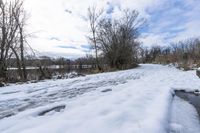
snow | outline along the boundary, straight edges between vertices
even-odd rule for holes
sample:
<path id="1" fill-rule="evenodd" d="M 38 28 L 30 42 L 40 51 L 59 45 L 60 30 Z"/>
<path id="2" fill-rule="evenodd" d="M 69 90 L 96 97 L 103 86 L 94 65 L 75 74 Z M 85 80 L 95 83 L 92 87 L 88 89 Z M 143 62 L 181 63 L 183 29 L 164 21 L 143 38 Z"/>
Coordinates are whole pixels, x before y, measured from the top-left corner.
<path id="1" fill-rule="evenodd" d="M 173 89 L 182 89 L 191 90 L 200 89 L 200 79 L 195 75 L 195 71 L 189 71 L 185 72 L 172 67 L 159 65 L 143 64 L 138 68 L 130 70 L 106 73 L 92 75 L 71 79 L 53 80 L 47 80 L 44 82 L 4 87 L 0 89 L 0 118 L 4 117 L 6 118 L 0 119 L 0 133 L 42 133 L 46 132 L 51 133 L 129 133 L 165 133 L 177 129 L 183 130 L 181 129 L 185 125 L 178 120 L 171 119 L 170 116 L 176 117 L 175 112 L 179 111 L 175 107 L 183 104 L 182 109 L 183 113 L 179 115 L 187 115 L 183 108 L 186 108 L 193 113 L 187 117 L 196 115 L 191 106 L 184 104 L 175 98 L 173 98 Z M 60 112 L 55 110 L 50 111 L 42 116 L 38 115 L 42 112 L 58 106 L 65 106 L 65 109 L 60 110 Z M 189 124 L 197 126 L 198 118 L 193 117 Z M 5 117 L 5 116 L 9 114 L 13 115 L 9 117 Z M 197 127 L 194 131 L 200 131 Z M 108 89 L 110 91 L 103 91 Z"/>
<path id="2" fill-rule="evenodd" d="M 200 131 L 200 124 L 198 118 L 198 114 L 194 107 L 192 105 L 185 101 L 177 97 L 174 97 L 174 102 L 172 104 L 172 108 L 171 117 L 172 119 L 170 120 L 171 132 L 172 133 L 199 133 Z"/>

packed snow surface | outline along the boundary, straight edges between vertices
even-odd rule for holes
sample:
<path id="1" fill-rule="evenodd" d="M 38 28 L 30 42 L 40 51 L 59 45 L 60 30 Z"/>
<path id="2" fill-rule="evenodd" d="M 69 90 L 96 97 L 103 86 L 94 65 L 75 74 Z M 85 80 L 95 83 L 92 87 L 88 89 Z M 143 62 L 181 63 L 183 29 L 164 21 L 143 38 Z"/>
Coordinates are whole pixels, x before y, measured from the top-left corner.
<path id="1" fill-rule="evenodd" d="M 197 119 L 198 115 L 198 114 L 194 107 L 186 101 L 183 100 L 176 96 L 175 96 L 172 104 L 171 115 L 170 126 L 171 126 L 170 130 L 171 132 L 169 133 L 200 133 L 200 126 L 199 119 Z"/>
<path id="2" fill-rule="evenodd" d="M 195 127 L 199 121 L 193 106 L 188 103 L 184 103 L 176 97 L 173 98 L 173 89 L 182 89 L 191 90 L 200 89 L 200 79 L 195 75 L 195 71 L 189 71 L 185 72 L 172 67 L 167 66 L 146 64 L 134 69 L 130 70 L 106 73 L 91 75 L 72 79 L 54 80 L 47 80 L 43 82 L 19 85 L 14 85 L 6 87 L 0 88 L 0 132 L 3 133 L 162 133 L 175 132 L 184 128 L 184 123 L 181 123 L 181 119 L 184 119 L 183 116 L 189 114 L 185 111 L 193 112 L 189 115 L 193 118 L 187 117 L 189 128 Z M 189 131 L 200 132 L 199 128 L 188 130 Z M 175 116 L 182 116 L 175 120 Z M 184 111 L 179 115 L 175 115 L 179 112 Z M 181 106 L 177 110 L 176 106 Z"/>

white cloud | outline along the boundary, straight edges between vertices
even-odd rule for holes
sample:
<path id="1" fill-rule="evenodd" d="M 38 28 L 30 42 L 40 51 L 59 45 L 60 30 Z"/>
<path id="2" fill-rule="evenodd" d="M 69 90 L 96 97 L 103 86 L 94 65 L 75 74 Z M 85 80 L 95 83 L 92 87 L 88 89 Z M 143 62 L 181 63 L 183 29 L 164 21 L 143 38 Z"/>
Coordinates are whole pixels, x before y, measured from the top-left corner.
<path id="1" fill-rule="evenodd" d="M 200 1 L 196 0 L 183 0 L 185 1 L 177 0 L 168 0 L 163 3 L 159 8 L 155 8 L 151 11 L 149 24 L 149 28 L 148 32 L 144 34 L 144 35 L 148 34 L 149 35 L 145 38 L 140 39 L 143 40 L 144 44 L 148 45 L 152 45 L 156 43 L 156 44 L 163 45 L 169 44 L 171 42 L 175 42 L 189 38 L 200 37 L 200 32 L 198 28 L 200 24 L 200 18 L 199 14 L 200 10 Z M 154 20 L 151 19 L 153 18 Z"/>
<path id="2" fill-rule="evenodd" d="M 167 45 L 166 41 L 164 40 L 164 36 L 167 36 L 165 35 L 160 35 L 154 34 L 150 33 L 152 34 L 143 34 L 143 37 L 140 38 L 140 41 L 142 41 L 144 46 L 149 47 L 150 46 L 159 45 L 163 46 Z"/>
<path id="3" fill-rule="evenodd" d="M 175 41 L 183 38 L 196 36 L 200 35 L 200 31 L 197 30 L 200 24 L 200 18 L 199 14 L 200 10 L 200 1 L 196 0 L 186 0 L 181 2 L 187 6 L 182 8 L 173 7 L 174 0 L 109 0 L 86 0 L 82 1 L 78 0 L 25 0 L 25 8 L 31 15 L 29 20 L 27 29 L 29 33 L 33 32 L 35 37 L 29 39 L 29 44 L 35 49 L 43 53 L 48 53 L 48 55 L 53 55 L 73 57 L 79 57 L 85 55 L 84 48 L 80 47 L 87 44 L 86 35 L 89 33 L 88 24 L 85 18 L 87 14 L 87 9 L 89 6 L 96 5 L 98 9 L 103 8 L 108 9 L 109 7 L 108 2 L 113 8 L 113 17 L 117 17 L 121 12 L 122 9 L 129 8 L 138 10 L 142 16 L 146 17 L 149 21 L 149 27 L 148 31 L 142 34 L 142 38 L 139 39 L 145 43 L 143 44 L 150 45 L 157 44 L 166 45 L 169 41 L 168 37 L 173 41 Z M 74 47 L 77 49 L 67 48 L 61 48 L 57 46 L 66 46 L 64 45 Z M 179 23 L 181 17 L 183 17 L 185 22 Z M 171 31 L 180 31 L 176 33 L 171 33 Z M 153 17 L 155 17 L 156 21 L 152 20 Z M 190 8 L 190 10 L 186 10 L 185 8 Z M 162 17 L 162 12 L 165 13 Z M 182 31 L 180 30 L 185 29 Z M 55 38 L 57 39 L 50 39 Z"/>
<path id="4" fill-rule="evenodd" d="M 67 0 L 69 1 L 61 0 L 26 0 L 25 3 L 25 7 L 27 11 L 31 14 L 31 16 L 28 22 L 28 32 L 30 33 L 34 33 L 35 38 L 30 38 L 29 41 L 30 45 L 35 49 L 41 52 L 58 53 L 66 53 L 65 55 L 70 53 L 74 55 L 80 56 L 84 56 L 85 53 L 82 50 L 80 46 L 84 44 L 84 45 L 87 44 L 87 40 L 85 36 L 88 32 L 88 25 L 86 21 L 84 20 L 84 16 L 86 16 L 88 6 L 93 3 L 95 3 L 95 1 L 89 0 L 82 1 L 82 2 L 78 0 Z M 61 44 L 64 45 L 70 45 L 76 47 L 80 47 L 76 51 L 68 49 L 61 49 L 56 47 Z M 48 39 L 52 37 L 57 38 L 61 41 L 58 42 Z M 101 5 L 104 2 L 100 2 Z M 70 12 L 66 12 L 66 10 L 68 11 Z"/>

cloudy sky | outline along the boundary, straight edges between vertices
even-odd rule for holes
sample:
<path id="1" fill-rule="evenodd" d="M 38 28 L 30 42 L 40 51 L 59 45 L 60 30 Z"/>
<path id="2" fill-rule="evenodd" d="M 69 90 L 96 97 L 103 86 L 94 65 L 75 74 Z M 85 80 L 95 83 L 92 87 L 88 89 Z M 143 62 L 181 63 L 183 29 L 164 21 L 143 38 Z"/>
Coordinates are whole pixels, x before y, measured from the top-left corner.
<path id="1" fill-rule="evenodd" d="M 30 15 L 27 27 L 27 31 L 32 34 L 32 37 L 28 39 L 30 45 L 37 51 L 45 55 L 54 56 L 62 56 L 70 58 L 75 58 L 83 56 L 89 52 L 89 45 L 86 36 L 89 32 L 88 24 L 86 16 L 87 14 L 87 9 L 89 6 L 96 5 L 98 9 L 103 8 L 108 13 L 114 17 L 121 13 L 122 10 L 127 8 L 139 10 L 141 16 L 147 19 L 147 26 L 143 29 L 141 34 L 140 41 L 142 41 L 144 46 L 159 45 L 167 45 L 172 42 L 188 38 L 196 37 L 200 37 L 200 0 L 25 0 L 25 8 Z"/>

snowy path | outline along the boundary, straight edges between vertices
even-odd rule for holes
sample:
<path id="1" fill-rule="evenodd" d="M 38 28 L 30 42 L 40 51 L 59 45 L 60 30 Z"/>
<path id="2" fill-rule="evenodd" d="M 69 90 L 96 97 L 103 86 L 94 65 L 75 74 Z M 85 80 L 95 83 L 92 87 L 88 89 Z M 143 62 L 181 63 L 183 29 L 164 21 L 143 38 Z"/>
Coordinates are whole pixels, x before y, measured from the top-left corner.
<path id="1" fill-rule="evenodd" d="M 84 77 L 73 79 L 41 82 L 41 83 L 11 86 L 0 89 L 0 117 L 14 114 L 14 115 L 0 120 L 0 132 L 5 133 L 42 133 L 46 132 L 51 133 L 132 133 L 162 133 L 169 132 L 170 128 L 170 119 L 172 103 L 172 95 L 173 89 L 200 89 L 200 81 L 193 71 L 184 72 L 170 67 L 158 65 L 142 65 L 139 68 L 131 70 L 116 72 L 92 75 Z M 59 112 L 51 111 L 42 116 L 39 115 L 41 112 L 62 105 L 66 107 Z M 107 89 L 112 89 L 112 91 L 104 92 L 101 91 Z M 173 122 L 171 125 L 175 125 Z"/>
<path id="2" fill-rule="evenodd" d="M 75 97 L 82 94 L 86 93 L 101 87 L 101 89 L 106 88 L 111 88 L 119 84 L 123 84 L 127 82 L 127 80 L 130 80 L 139 79 L 142 75 L 144 73 L 140 72 L 141 73 L 136 72 L 126 71 L 130 74 L 124 74 L 124 72 L 119 72 L 119 74 L 115 76 L 115 73 L 103 74 L 101 74 L 99 78 L 99 76 L 93 76 L 93 75 L 85 77 L 73 79 L 64 80 L 48 81 L 40 83 L 14 86 L 5 88 L 0 91 L 0 119 L 4 117 L 12 115 L 30 108 L 34 108 L 39 106 L 46 105 L 50 103 L 52 103 L 65 100 L 71 98 Z"/>

